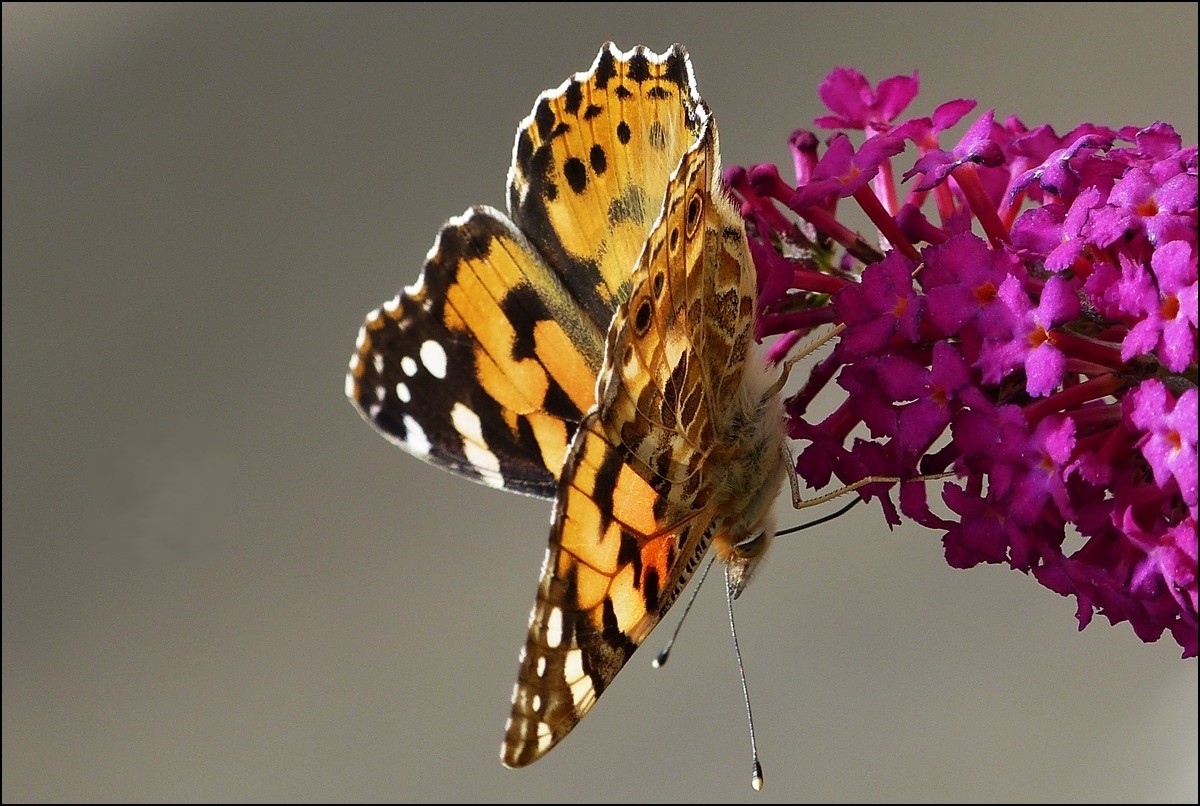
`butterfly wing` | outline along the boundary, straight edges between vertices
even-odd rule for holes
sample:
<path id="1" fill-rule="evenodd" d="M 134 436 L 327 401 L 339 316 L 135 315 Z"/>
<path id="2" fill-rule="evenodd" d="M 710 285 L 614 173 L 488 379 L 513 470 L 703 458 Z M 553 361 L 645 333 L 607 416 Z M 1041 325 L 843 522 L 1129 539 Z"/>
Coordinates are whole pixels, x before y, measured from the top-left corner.
<path id="1" fill-rule="evenodd" d="M 510 218 L 492 209 L 478 206 L 446 224 L 430 252 L 418 283 L 368 315 L 359 335 L 346 383 L 346 394 L 364 417 L 386 437 L 420 458 L 482 483 L 540 497 L 553 497 L 570 440 L 583 414 L 593 406 L 606 333 L 618 300 L 628 293 L 629 277 L 653 220 L 670 174 L 701 128 L 700 101 L 685 50 L 677 45 L 661 56 L 639 47 L 623 54 L 610 43 L 602 48 L 591 69 L 542 94 L 518 129 L 509 179 Z"/>
<path id="2" fill-rule="evenodd" d="M 577 310 L 560 281 L 506 216 L 490 208 L 478 207 L 447 223 L 438 235 L 418 283 L 368 315 L 360 331 L 347 380 L 346 394 L 366 419 L 391 440 L 421 458 L 488 485 L 551 498 L 575 426 L 594 402 L 594 385 L 603 331 Z"/>
<path id="3" fill-rule="evenodd" d="M 545 754 L 583 717 L 678 596 L 703 557 L 727 507 L 713 497 L 721 491 L 711 475 L 722 463 L 739 392 L 753 324 L 754 279 L 742 226 L 714 183 L 718 167 L 715 124 L 707 120 L 701 138 L 682 160 L 667 189 L 661 213 L 633 275 L 631 295 L 619 308 L 609 331 L 597 408 L 586 415 L 572 444 L 559 487 L 549 547 L 533 611 L 501 755 L 506 766 L 524 766 Z"/>
<path id="4" fill-rule="evenodd" d="M 628 294 L 629 280 L 650 229 L 658 215 L 668 180 L 684 153 L 695 144 L 707 114 L 697 90 L 691 65 L 684 47 L 676 44 L 660 56 L 640 46 L 623 53 L 610 42 L 601 48 L 591 68 L 539 96 L 531 113 L 519 126 L 509 178 L 508 210 L 519 228 L 558 273 L 581 309 L 606 328 L 617 303 Z"/>

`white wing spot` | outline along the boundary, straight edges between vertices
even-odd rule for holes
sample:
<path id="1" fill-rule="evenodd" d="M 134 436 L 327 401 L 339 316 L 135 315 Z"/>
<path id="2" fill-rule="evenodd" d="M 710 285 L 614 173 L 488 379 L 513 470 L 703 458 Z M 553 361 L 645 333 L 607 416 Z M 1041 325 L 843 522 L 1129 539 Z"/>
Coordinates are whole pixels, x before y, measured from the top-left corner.
<path id="1" fill-rule="evenodd" d="M 544 722 L 539 722 L 537 728 L 538 752 L 542 753 L 546 752 L 552 744 L 553 738 L 550 726 Z"/>
<path id="2" fill-rule="evenodd" d="M 404 382 L 398 382 L 395 387 L 395 391 L 398 399 L 404 403 L 409 403 L 411 400 L 411 393 L 407 386 Z"/>
<path id="3" fill-rule="evenodd" d="M 549 612 L 546 623 L 545 632 L 545 638 L 547 646 L 551 648 L 556 648 L 562 643 L 563 635 L 563 615 L 561 609 L 557 607 L 552 607 Z"/>
<path id="4" fill-rule="evenodd" d="M 360 327 L 355 342 L 356 350 L 361 350 L 367 339 L 366 327 Z M 378 312 L 372 311 L 373 314 Z"/>
<path id="5" fill-rule="evenodd" d="M 411 377 L 416 374 L 418 367 L 417 362 L 410 356 L 403 356 L 400 363 L 401 368 L 405 375 Z"/>
<path id="6" fill-rule="evenodd" d="M 547 666 L 547 662 L 545 656 L 539 656 L 536 665 L 536 673 L 539 678 L 541 678 L 545 676 Z"/>
<path id="7" fill-rule="evenodd" d="M 532 709 L 535 713 L 540 713 L 542 709 L 542 700 L 539 694 L 535 694 L 532 699 L 531 703 Z"/>
<path id="8" fill-rule="evenodd" d="M 445 379 L 447 372 L 447 358 L 444 348 L 437 341 L 427 340 L 422 343 L 419 351 L 421 362 L 430 373 L 440 379 Z"/>
<path id="9" fill-rule="evenodd" d="M 574 649 L 567 652 L 564 661 L 564 678 L 569 683 L 573 683 L 585 676 L 582 659 L 582 651 L 578 649 Z"/>
<path id="10" fill-rule="evenodd" d="M 403 418 L 403 422 L 406 434 L 405 443 L 410 450 L 415 453 L 424 455 L 428 455 L 431 450 L 431 445 L 424 431 L 414 418 L 406 414 Z"/>
<path id="11" fill-rule="evenodd" d="M 385 400 L 386 392 L 385 388 L 381 385 L 376 385 L 374 389 L 376 400 L 381 401 Z"/>
<path id="12" fill-rule="evenodd" d="M 583 665 L 582 650 L 574 649 L 567 652 L 564 661 L 564 677 L 571 691 L 572 699 L 577 712 L 586 711 L 596 699 L 595 689 L 591 677 L 585 673 Z"/>
<path id="13" fill-rule="evenodd" d="M 400 298 L 398 294 L 391 299 L 384 303 L 383 308 L 385 310 L 389 313 L 394 313 L 400 308 Z"/>
<path id="14" fill-rule="evenodd" d="M 382 374 L 385 362 L 384 357 L 381 353 L 374 353 L 372 356 L 373 365 L 376 373 Z"/>
<path id="15" fill-rule="evenodd" d="M 595 689 L 590 677 L 585 677 L 569 685 L 570 686 L 572 697 L 576 712 L 584 712 L 589 709 L 596 699 Z"/>
<path id="16" fill-rule="evenodd" d="M 454 428 L 463 438 L 463 449 L 468 462 L 476 469 L 480 471 L 483 482 L 495 487 L 502 487 L 503 480 L 499 473 L 500 467 L 499 460 L 489 449 L 481 431 L 481 422 L 477 414 L 461 403 L 456 403 L 451 412 L 451 418 Z"/>
<path id="17" fill-rule="evenodd" d="M 345 395 L 347 398 L 354 399 L 356 395 L 355 394 L 356 384 L 352 374 L 347 374 L 345 380 Z"/>

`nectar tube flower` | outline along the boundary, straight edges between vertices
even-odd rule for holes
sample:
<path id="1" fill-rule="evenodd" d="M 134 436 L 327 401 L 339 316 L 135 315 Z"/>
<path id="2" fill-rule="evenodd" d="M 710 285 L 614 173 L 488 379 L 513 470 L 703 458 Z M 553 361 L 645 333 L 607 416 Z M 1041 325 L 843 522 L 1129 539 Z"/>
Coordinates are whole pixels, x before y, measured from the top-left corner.
<path id="1" fill-rule="evenodd" d="M 955 567 L 1002 563 L 1075 600 L 1081 630 L 1098 613 L 1114 624 L 1127 622 L 1144 642 L 1169 632 L 1188 658 L 1197 654 L 1197 153 L 1166 123 L 1115 129 L 1086 122 L 1060 137 L 1048 126 L 1029 127 L 1013 116 L 1000 123 L 991 109 L 969 122 L 958 144 L 942 146 L 943 134 L 975 107 L 969 98 L 944 102 L 931 117 L 896 121 L 920 89 L 917 74 L 886 79 L 874 89 L 857 71 L 838 67 L 822 83 L 819 95 L 831 112 L 815 125 L 835 129 L 823 152 L 817 135 L 800 129 L 787 138 L 797 179 L 788 183 L 772 164 L 728 169 L 725 179 L 744 216 L 759 279 L 759 337 L 779 336 L 770 353 L 778 361 L 809 333 L 825 325 L 841 326 L 835 350 L 811 366 L 800 390 L 786 401 L 790 436 L 801 443 L 796 473 L 813 487 L 882 477 L 926 480 L 900 484 L 898 511 L 886 484 L 870 482 L 857 493 L 880 501 L 890 524 L 903 516 L 940 532 L 947 562 Z M 814 422 L 807 406 L 823 388 L 842 395 L 832 414 Z M 848 199 L 856 203 L 878 232 L 861 234 L 837 214 Z"/>

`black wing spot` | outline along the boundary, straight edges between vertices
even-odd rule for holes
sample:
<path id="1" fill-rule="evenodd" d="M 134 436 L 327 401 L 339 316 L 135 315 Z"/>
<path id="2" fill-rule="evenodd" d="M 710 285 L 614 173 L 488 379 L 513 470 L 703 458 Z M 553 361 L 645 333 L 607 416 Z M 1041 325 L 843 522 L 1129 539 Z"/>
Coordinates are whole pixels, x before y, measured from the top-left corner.
<path id="1" fill-rule="evenodd" d="M 603 111 L 601 107 L 595 104 L 589 104 L 585 110 L 583 115 L 584 121 L 589 121 L 600 115 Z"/>
<path id="2" fill-rule="evenodd" d="M 629 77 L 639 84 L 647 80 L 651 77 L 651 67 L 648 59 L 643 53 L 637 53 L 628 61 L 628 73 Z"/>
<path id="3" fill-rule="evenodd" d="M 534 118 L 540 140 L 544 142 L 548 140 L 552 134 L 557 117 L 554 112 L 550 104 L 548 99 L 543 98 L 539 103 Z"/>
<path id="4" fill-rule="evenodd" d="M 640 583 L 642 574 L 642 560 L 637 538 L 635 535 L 622 528 L 617 560 L 618 568 L 629 564 L 633 564 L 635 588 Z"/>
<path id="5" fill-rule="evenodd" d="M 645 335 L 648 330 L 652 316 L 652 306 L 649 299 L 643 299 L 639 304 L 634 319 L 634 327 L 636 335 L 640 337 Z"/>
<path id="6" fill-rule="evenodd" d="M 695 193 L 692 197 L 688 205 L 686 222 L 688 235 L 693 236 L 699 225 L 701 213 L 703 208 L 703 203 L 699 193 Z"/>
<path id="7" fill-rule="evenodd" d="M 603 604 L 602 619 L 602 630 L 603 636 L 613 649 L 621 652 L 625 661 L 636 650 L 637 645 L 630 640 L 620 628 L 611 597 L 606 596 Z M 597 694 L 602 689 L 597 686 Z"/>
<path id="8" fill-rule="evenodd" d="M 632 134 L 629 126 L 625 121 L 621 121 L 616 128 L 618 139 L 622 145 L 624 145 L 630 142 Z"/>
<path id="9" fill-rule="evenodd" d="M 688 84 L 687 73 L 684 60 L 681 49 L 677 47 L 673 47 L 670 51 L 667 59 L 663 73 L 664 78 L 682 88 Z"/>
<path id="10" fill-rule="evenodd" d="M 522 130 L 518 137 L 515 155 L 515 162 L 519 165 L 524 165 L 528 164 L 533 155 L 534 148 L 532 138 L 527 130 Z"/>
<path id="11" fill-rule="evenodd" d="M 646 570 L 642 592 L 645 599 L 645 603 L 647 612 L 654 613 L 658 611 L 660 606 L 660 582 L 657 568 L 651 567 Z"/>
<path id="12" fill-rule="evenodd" d="M 604 148 L 599 144 L 593 144 L 589 154 L 589 159 L 592 170 L 595 174 L 600 175 L 604 173 L 607 167 L 607 158 Z"/>
<path id="13" fill-rule="evenodd" d="M 449 225 L 443 228 L 439 236 L 439 257 L 445 265 L 454 265 L 467 260 L 480 260 L 488 254 L 494 234 L 489 228 L 482 226 L 470 229 L 453 225 Z M 477 219 L 485 224 L 484 219 Z"/>
<path id="14" fill-rule="evenodd" d="M 664 272 L 660 271 L 654 274 L 652 278 L 652 286 L 653 294 L 656 299 L 661 299 L 664 287 L 665 277 Z"/>
<path id="15" fill-rule="evenodd" d="M 536 322 L 552 318 L 548 308 L 530 285 L 522 284 L 512 289 L 499 304 L 508 321 L 528 323 L 528 327 L 518 328 L 511 350 L 510 357 L 517 362 L 530 358 L 536 358 L 536 345 L 534 341 L 534 326 Z"/>
<path id="16" fill-rule="evenodd" d="M 678 247 L 679 231 L 677 227 L 672 227 L 669 237 L 669 251 L 672 253 L 676 252 Z"/>
<path id="17" fill-rule="evenodd" d="M 595 69 L 593 79 L 593 83 L 596 88 L 601 90 L 605 89 L 610 81 L 616 74 L 616 60 L 611 50 L 605 48 L 601 54 Z"/>
<path id="18" fill-rule="evenodd" d="M 654 86 L 647 93 L 648 97 L 655 100 L 667 100 L 671 98 L 672 93 L 665 89 L 659 86 Z"/>
<path id="19" fill-rule="evenodd" d="M 586 168 L 581 160 L 576 157 L 570 157 L 563 166 L 563 174 L 572 190 L 577 194 L 581 194 L 585 190 L 587 183 L 587 175 Z"/>
<path id="20" fill-rule="evenodd" d="M 550 377 L 547 391 L 544 397 L 544 411 L 568 423 L 576 423 L 582 419 L 583 414 L 558 382 Z M 530 445 L 537 445 L 535 439 Z"/>
<path id="21" fill-rule="evenodd" d="M 660 522 L 664 520 L 669 502 L 665 496 L 660 496 L 655 499 L 652 509 L 652 512 L 655 519 Z M 676 540 L 682 539 L 687 534 L 689 527 L 685 526 Z"/>
<path id="22" fill-rule="evenodd" d="M 568 114 L 577 115 L 583 99 L 582 86 L 576 81 L 571 81 L 568 86 L 564 95 L 565 104 L 564 109 Z"/>
<path id="23" fill-rule="evenodd" d="M 627 100 L 633 97 L 633 93 L 622 85 L 618 85 L 615 90 L 615 94 L 622 100 Z"/>
<path id="24" fill-rule="evenodd" d="M 685 383 L 687 376 L 687 356 L 683 355 L 662 388 L 662 398 L 661 411 L 665 422 L 670 422 L 678 418 L 680 394 L 686 389 Z"/>
<path id="25" fill-rule="evenodd" d="M 595 482 L 591 497 L 598 507 L 601 521 L 600 526 L 602 531 L 607 529 L 610 522 L 615 503 L 614 499 L 617 482 L 623 465 L 620 454 L 616 451 L 607 451 L 596 471 Z"/>

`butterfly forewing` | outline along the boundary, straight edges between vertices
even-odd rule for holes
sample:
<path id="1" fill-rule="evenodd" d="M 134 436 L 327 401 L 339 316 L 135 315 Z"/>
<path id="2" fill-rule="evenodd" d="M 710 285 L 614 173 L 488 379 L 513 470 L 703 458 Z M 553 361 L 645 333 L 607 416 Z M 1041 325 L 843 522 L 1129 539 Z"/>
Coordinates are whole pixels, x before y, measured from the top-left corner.
<path id="1" fill-rule="evenodd" d="M 391 440 L 424 459 L 488 485 L 552 498 L 570 440 L 582 415 L 594 405 L 595 384 L 612 315 L 659 208 L 668 177 L 699 131 L 704 113 L 685 51 L 677 45 L 661 56 L 639 47 L 623 54 L 610 43 L 603 46 L 592 67 L 542 95 L 518 130 L 509 177 L 509 205 L 513 220 L 491 208 L 477 207 L 446 224 L 430 252 L 419 283 L 366 317 L 351 364 L 345 392 L 365 417 Z"/>
<path id="2" fill-rule="evenodd" d="M 450 222 L 441 231 L 417 284 L 370 314 L 362 328 L 347 380 L 347 394 L 364 416 L 384 434 L 418 456 L 485 484 L 551 498 L 575 424 L 594 403 L 595 357 L 578 348 L 589 323 L 574 312 L 562 310 L 565 295 L 555 273 L 548 270 L 519 231 L 498 212 L 481 206 Z M 592 341 L 600 339 L 592 325 Z"/>
<path id="3" fill-rule="evenodd" d="M 708 114 L 696 90 L 691 64 L 684 49 L 676 44 L 662 56 L 640 47 L 623 54 L 611 43 L 604 45 L 588 73 L 578 73 L 554 90 L 542 94 L 518 130 L 509 177 L 509 207 L 514 221 L 561 277 L 582 310 L 607 326 L 617 302 L 627 291 L 629 277 L 651 226 L 659 214 L 667 182 L 685 151 L 693 146 Z"/>

